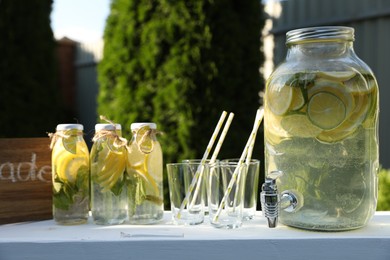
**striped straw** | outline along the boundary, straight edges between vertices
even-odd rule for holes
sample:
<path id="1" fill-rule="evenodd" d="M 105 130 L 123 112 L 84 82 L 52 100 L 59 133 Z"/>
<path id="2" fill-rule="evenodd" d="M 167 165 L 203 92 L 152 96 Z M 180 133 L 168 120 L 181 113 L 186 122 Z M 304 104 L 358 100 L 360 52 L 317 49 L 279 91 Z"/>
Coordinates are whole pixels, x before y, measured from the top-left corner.
<path id="1" fill-rule="evenodd" d="M 252 133 L 254 133 L 254 136 L 249 146 L 245 161 L 246 166 L 245 171 L 247 172 L 249 169 L 253 151 L 254 146 L 257 134 L 257 129 L 261 123 L 262 120 L 264 116 L 264 110 L 262 106 L 261 106 L 257 112 L 253 127 Z M 237 202 L 237 201 L 239 189 L 237 188 L 235 190 L 234 202 L 233 204 L 233 208 L 234 210 Z M 237 186 L 238 188 L 240 183 L 242 171 L 239 171 L 237 179 L 237 181 L 236 188 Z"/>
<path id="2" fill-rule="evenodd" d="M 228 118 L 226 122 L 223 130 L 220 136 L 218 141 L 211 158 L 210 160 L 210 164 L 213 164 L 216 160 L 219 153 L 220 149 L 222 146 L 224 140 L 229 129 L 229 128 L 234 116 L 234 113 L 230 113 Z M 197 184 L 191 203 L 189 204 L 189 208 L 191 208 L 194 203 L 199 192 L 202 181 L 201 182 L 204 170 L 204 167 L 202 167 L 201 170 L 199 178 L 197 182 Z"/>
<path id="3" fill-rule="evenodd" d="M 201 160 L 200 167 L 201 169 L 198 168 L 194 176 L 188 189 L 185 197 L 182 203 L 179 211 L 177 217 L 179 220 L 181 217 L 181 213 L 184 209 L 189 201 L 189 198 L 197 182 L 200 177 L 200 173 L 203 172 L 204 165 L 206 161 L 214 143 L 216 139 L 224 121 L 226 117 L 227 113 L 226 111 L 223 111 L 215 129 L 205 151 Z"/>
<path id="4" fill-rule="evenodd" d="M 262 116 L 260 115 L 264 114 L 264 112 L 263 107 L 262 107 L 257 110 L 254 126 L 247 142 L 243 152 L 233 173 L 232 179 L 231 179 L 223 197 L 221 201 L 220 205 L 213 219 L 214 222 L 218 221 L 219 215 L 220 215 L 222 210 L 225 206 L 228 195 L 229 196 L 234 184 L 235 183 L 238 176 L 238 173 L 245 158 L 252 143 L 254 144 L 254 140 L 256 136 L 256 134 L 262 120 Z"/>
<path id="5" fill-rule="evenodd" d="M 263 119 L 264 115 L 264 108 L 261 106 L 258 110 L 257 114 L 256 115 L 255 123 L 253 127 L 253 128 L 257 127 L 258 128 L 260 125 Z M 254 146 L 256 138 L 257 133 L 257 128 L 256 130 L 254 133 L 254 137 L 252 142 L 249 147 L 246 159 L 246 163 L 249 164 L 251 160 Z M 258 123 L 258 126 L 255 125 Z"/>

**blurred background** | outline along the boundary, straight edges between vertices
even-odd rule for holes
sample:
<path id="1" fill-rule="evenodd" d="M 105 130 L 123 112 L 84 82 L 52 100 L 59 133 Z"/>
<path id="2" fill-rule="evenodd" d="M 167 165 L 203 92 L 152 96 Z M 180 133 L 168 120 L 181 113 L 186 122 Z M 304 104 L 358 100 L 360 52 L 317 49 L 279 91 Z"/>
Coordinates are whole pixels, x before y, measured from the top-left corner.
<path id="1" fill-rule="evenodd" d="M 390 119 L 390 104 L 385 98 L 390 97 L 388 65 L 390 58 L 390 1 L 384 0 L 210 0 L 193 1 L 79 0 L 0 0 L 0 50 L 2 54 L 0 61 L 0 137 L 27 137 L 46 136 L 46 132 L 53 132 L 58 123 L 78 122 L 84 125 L 86 140 L 90 146 L 95 124 L 101 114 L 123 125 L 125 137 L 130 138 L 129 124 L 138 121 L 155 121 L 164 135 L 159 139 L 164 149 L 165 162 L 171 162 L 186 158 L 199 158 L 204 150 L 222 110 L 235 113 L 235 118 L 221 152 L 221 157 L 239 157 L 252 127 L 256 111 L 261 104 L 260 92 L 264 89 L 265 80 L 286 55 L 285 33 L 292 29 L 315 26 L 332 25 L 350 26 L 355 28 L 355 50 L 358 56 L 370 66 L 377 78 L 380 90 L 380 163 L 384 169 L 390 168 Z M 263 160 L 262 128 L 254 152 L 254 157 Z"/>

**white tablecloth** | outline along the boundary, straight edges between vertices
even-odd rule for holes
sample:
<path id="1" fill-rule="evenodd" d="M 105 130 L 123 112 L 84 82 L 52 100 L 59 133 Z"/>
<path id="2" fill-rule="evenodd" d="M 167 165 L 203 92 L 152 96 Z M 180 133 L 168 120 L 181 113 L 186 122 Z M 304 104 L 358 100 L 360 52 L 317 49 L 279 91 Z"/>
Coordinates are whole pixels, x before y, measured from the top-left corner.
<path id="1" fill-rule="evenodd" d="M 48 259 L 63 260 L 132 259 L 210 259 L 214 260 L 239 259 L 275 259 L 298 260 L 313 259 L 317 260 L 328 259 L 376 260 L 377 259 L 390 260 L 390 212 L 377 212 L 369 225 L 361 229 L 344 232 L 313 232 L 296 229 L 280 225 L 276 228 L 270 230 L 266 225 L 266 221 L 259 212 L 255 219 L 249 222 L 245 222 L 241 228 L 233 230 L 221 230 L 211 227 L 207 222 L 196 226 L 173 226 L 170 219 L 170 212 L 165 212 L 164 219 L 160 224 L 138 226 L 134 225 L 100 226 L 91 223 L 75 226 L 64 226 L 56 225 L 52 220 L 24 223 L 0 225 L 0 260 L 26 259 L 33 260 L 43 260 Z"/>

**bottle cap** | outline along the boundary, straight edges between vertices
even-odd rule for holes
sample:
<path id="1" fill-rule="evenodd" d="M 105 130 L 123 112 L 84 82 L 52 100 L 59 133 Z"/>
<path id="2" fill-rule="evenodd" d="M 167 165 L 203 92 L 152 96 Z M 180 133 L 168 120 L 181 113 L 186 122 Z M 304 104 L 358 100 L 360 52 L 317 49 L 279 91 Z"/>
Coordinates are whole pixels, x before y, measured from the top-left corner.
<path id="1" fill-rule="evenodd" d="M 149 126 L 151 130 L 152 129 L 156 129 L 157 127 L 158 126 L 154 123 L 150 122 L 139 122 L 135 123 L 132 123 L 130 129 L 131 127 L 131 131 L 132 130 L 138 129 L 145 126 Z"/>
<path id="2" fill-rule="evenodd" d="M 56 131 L 70 130 L 74 129 L 81 130 L 81 132 L 84 128 L 82 124 L 58 124 L 56 128 Z"/>
<path id="3" fill-rule="evenodd" d="M 113 131 L 117 130 L 121 130 L 121 126 L 122 125 L 118 124 L 113 125 L 113 124 L 100 123 L 95 125 L 95 131 L 106 130 Z"/>

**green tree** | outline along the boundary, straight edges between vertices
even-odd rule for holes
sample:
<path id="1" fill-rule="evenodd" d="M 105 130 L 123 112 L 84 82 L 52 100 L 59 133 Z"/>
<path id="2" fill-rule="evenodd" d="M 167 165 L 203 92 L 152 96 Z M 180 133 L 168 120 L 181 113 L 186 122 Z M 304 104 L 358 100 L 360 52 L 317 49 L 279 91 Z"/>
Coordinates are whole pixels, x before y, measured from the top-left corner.
<path id="1" fill-rule="evenodd" d="M 258 92 L 264 87 L 258 70 L 264 60 L 260 51 L 260 35 L 264 20 L 260 1 L 256 0 L 241 1 L 235 0 L 206 0 L 198 1 L 176 0 L 147 1 L 135 0 L 112 0 L 111 11 L 106 23 L 104 35 L 104 56 L 98 68 L 100 88 L 98 98 L 98 113 L 124 125 L 127 130 L 131 122 L 154 121 L 163 133 L 159 138 L 163 148 L 165 162 L 172 162 L 187 158 L 201 158 L 222 111 L 235 112 L 235 117 L 221 152 L 221 157 L 239 157 L 251 130 L 259 102 Z M 128 130 L 123 133 L 129 135 Z"/>
<path id="2" fill-rule="evenodd" d="M 45 136 L 47 131 L 52 129 L 58 119 L 55 78 L 55 61 L 54 57 L 55 43 L 50 25 L 50 17 L 52 0 L 32 0 L 26 1 L 0 0 L 0 33 L 2 37 L 0 43 L 0 51 L 1 55 L 0 64 L 0 116 L 1 120 L 0 137 L 22 137 Z"/>
<path id="3" fill-rule="evenodd" d="M 381 169 L 378 174 L 379 180 L 378 202 L 377 206 L 377 210 L 380 211 L 389 211 L 390 209 L 390 170 L 388 169 Z"/>

